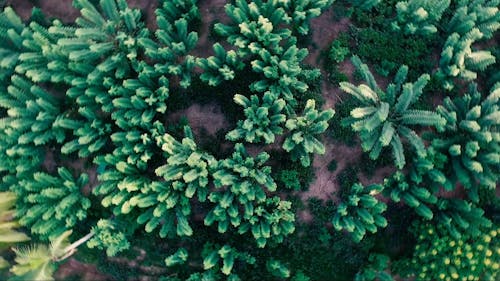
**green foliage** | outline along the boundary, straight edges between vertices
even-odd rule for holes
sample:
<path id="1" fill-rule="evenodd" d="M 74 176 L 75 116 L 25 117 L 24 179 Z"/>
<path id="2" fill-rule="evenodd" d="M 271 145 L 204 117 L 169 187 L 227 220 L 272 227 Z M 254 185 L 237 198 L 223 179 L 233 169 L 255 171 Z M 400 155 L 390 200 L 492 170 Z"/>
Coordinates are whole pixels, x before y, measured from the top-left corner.
<path id="1" fill-rule="evenodd" d="M 278 180 L 281 181 L 286 188 L 298 191 L 299 190 L 301 190 L 302 186 L 300 182 L 298 170 L 281 170 L 278 175 Z"/>
<path id="2" fill-rule="evenodd" d="M 85 219 L 87 215 L 87 210 L 91 204 L 90 200 L 81 193 L 82 188 L 88 183 L 88 176 L 82 173 L 76 180 L 68 169 L 62 167 L 58 169 L 58 175 L 54 176 L 46 173 L 38 172 L 29 177 L 20 180 L 18 184 L 12 187 L 18 198 L 22 198 L 18 203 L 16 215 L 22 225 L 30 227 L 31 232 L 36 235 L 45 240 L 49 239 L 53 240 L 72 228 L 79 222 Z"/>
<path id="3" fill-rule="evenodd" d="M 484 36 L 478 28 L 474 28 L 468 33 L 462 36 L 457 33 L 451 34 L 447 39 L 443 48 L 439 65 L 439 69 L 436 74 L 439 79 L 443 80 L 443 85 L 445 89 L 450 90 L 454 88 L 453 78 L 460 78 L 466 81 L 471 81 L 477 78 L 477 71 L 483 71 L 490 65 L 495 63 L 495 58 L 489 51 L 475 50 L 472 48 L 472 44 L 480 39 Z"/>
<path id="4" fill-rule="evenodd" d="M 258 96 L 252 95 L 249 100 L 247 97 L 238 94 L 234 96 L 234 101 L 243 107 L 246 119 L 238 121 L 237 128 L 229 132 L 226 136 L 227 139 L 233 141 L 237 141 L 241 139 L 251 143 L 257 143 L 263 140 L 266 144 L 275 143 L 275 134 L 283 134 L 282 123 L 286 121 L 286 116 L 282 112 L 286 104 L 283 99 L 278 99 L 270 92 L 266 92 L 262 99 L 262 104 L 259 100 Z"/>
<path id="5" fill-rule="evenodd" d="M 452 172 L 453 178 L 459 181 L 469 192 L 469 198 L 476 202 L 478 201 L 478 188 L 495 189 L 498 181 L 500 158 L 499 134 L 498 130 L 500 123 L 500 82 L 491 89 L 489 96 L 483 98 L 475 85 L 471 85 L 467 94 L 452 100 L 448 97 L 444 100 L 443 105 L 438 106 L 437 110 L 447 121 L 444 134 L 437 135 L 432 141 L 432 147 L 439 151 L 448 157 L 450 162 L 449 168 Z"/>
<path id="6" fill-rule="evenodd" d="M 402 172 L 399 171 L 389 178 L 384 179 L 384 193 L 389 196 L 393 201 L 398 202 L 402 200 L 409 206 L 414 209 L 417 214 L 428 220 L 432 219 L 434 215 L 431 209 L 425 204 L 433 204 L 437 203 L 437 198 L 428 188 L 420 186 L 412 181 L 413 180 L 407 178 Z"/>
<path id="7" fill-rule="evenodd" d="M 470 1 L 464 0 L 458 0 L 457 7 L 453 14 L 453 16 L 449 22 L 447 28 L 448 34 L 457 33 L 461 36 L 463 36 L 471 32 L 474 28 L 478 28 L 486 40 L 492 38 L 495 32 L 500 26 L 500 12 L 498 6 L 500 5 L 500 1 L 496 0 L 474 0 Z"/>
<path id="8" fill-rule="evenodd" d="M 212 156 L 200 151 L 194 142 L 191 131 L 186 126 L 185 131 L 186 136 L 181 143 L 168 134 L 162 134 L 161 130 L 153 132 L 156 136 L 156 144 L 164 153 L 167 163 L 155 169 L 155 174 L 165 181 L 153 181 L 147 175 L 147 162 L 149 158 L 140 157 L 135 164 L 131 164 L 126 150 L 116 150 L 102 158 L 97 159 L 97 163 L 107 169 L 98 177 L 102 183 L 93 190 L 96 195 L 105 195 L 101 202 L 104 207 L 116 206 L 112 209 L 115 215 L 128 214 L 135 208 L 144 209 L 137 219 L 137 224 L 145 224 L 145 232 L 150 232 L 160 226 L 160 238 L 175 233 L 179 236 L 190 236 L 194 233 L 188 222 L 188 216 L 191 212 L 190 200 L 196 194 L 199 201 L 205 201 L 208 193 L 208 169 L 210 165 L 215 165 L 216 161 Z M 115 133 L 116 138 L 120 137 L 124 141 L 128 139 L 137 139 L 147 147 L 155 145 L 146 133 L 142 135 L 132 132 L 126 133 Z M 169 218 L 165 222 L 161 218 Z"/>
<path id="9" fill-rule="evenodd" d="M 165 259 L 165 263 L 167 267 L 168 267 L 179 264 L 184 264 L 186 261 L 188 257 L 188 253 L 186 249 L 184 248 L 179 248 L 175 253 L 169 256 Z"/>
<path id="10" fill-rule="evenodd" d="M 267 270 L 274 276 L 281 279 L 289 278 L 290 276 L 290 271 L 283 263 L 278 260 L 272 259 L 271 257 L 271 259 L 267 261 L 266 266 Z"/>
<path id="11" fill-rule="evenodd" d="M 349 0 L 355 8 L 358 8 L 364 10 L 369 10 L 378 5 L 381 1 L 382 0 Z"/>
<path id="12" fill-rule="evenodd" d="M 298 105 L 294 94 L 307 92 L 308 87 L 303 76 L 318 76 L 318 71 L 307 72 L 302 69 L 301 62 L 308 53 L 307 49 L 299 49 L 296 45 L 297 40 L 286 26 L 292 24 L 299 25 L 298 32 L 306 32 L 307 20 L 318 13 L 323 7 L 327 7 L 331 2 L 330 0 L 308 1 L 265 1 L 257 0 L 250 3 L 244 0 L 238 0 L 233 4 L 226 5 L 226 12 L 232 22 L 228 25 L 220 23 L 215 24 L 214 28 L 217 33 L 237 48 L 236 52 L 239 57 L 250 64 L 254 72 L 260 74 L 261 79 L 251 83 L 250 90 L 257 92 L 265 92 L 269 91 L 279 98 L 281 97 L 287 102 L 287 106 L 294 107 Z"/>
<path id="13" fill-rule="evenodd" d="M 14 281 L 31 280 L 38 281 L 55 280 L 52 276 L 57 268 L 56 261 L 64 259 L 68 252 L 67 248 L 69 244 L 66 239 L 71 235 L 71 231 L 67 231 L 51 242 L 50 246 L 44 245 L 37 245 L 30 248 L 29 247 L 13 249 L 16 254 L 15 262 L 17 263 L 9 270 L 16 276 L 14 276 L 8 280 Z"/>
<path id="14" fill-rule="evenodd" d="M 447 230 L 443 230 L 441 225 L 427 222 L 417 222 L 412 230 L 417 238 L 417 244 L 411 259 L 403 260 L 400 266 L 400 270 L 403 276 L 412 276 L 417 280 L 457 280 L 464 277 L 468 280 L 496 280 L 498 273 L 500 254 L 498 246 L 498 227 L 488 228 L 483 229 L 481 235 L 477 237 L 465 236 L 459 239 L 449 236 Z"/>
<path id="15" fill-rule="evenodd" d="M 414 125 L 434 126 L 440 131 L 447 121 L 436 113 L 429 111 L 410 109 L 410 106 L 416 102 L 422 94 L 424 88 L 430 78 L 428 74 L 423 75 L 414 83 L 405 83 L 408 67 L 402 66 L 397 73 L 393 83 L 389 84 L 384 93 L 377 85 L 375 79 L 366 64 L 362 64 L 359 58 L 355 56 L 353 62 L 367 83 L 356 87 L 352 84 L 347 82 L 340 82 L 340 88 L 357 99 L 359 106 L 351 111 L 351 116 L 343 120 L 343 126 L 351 126 L 354 131 L 359 132 L 363 150 L 370 151 L 370 159 L 377 159 L 384 147 L 391 146 L 396 166 L 401 170 L 406 163 L 401 138 L 406 138 L 419 155 L 426 155 L 424 144 L 416 132 L 408 127 Z"/>
<path id="16" fill-rule="evenodd" d="M 293 34 L 297 34 L 303 36 L 308 34 L 310 30 L 309 25 L 310 19 L 317 17 L 321 15 L 322 11 L 328 9 L 335 0 L 287 0 L 285 1 L 279 1 L 279 4 L 284 8 L 288 15 L 291 19 L 291 25 Z"/>
<path id="17" fill-rule="evenodd" d="M 441 226 L 449 232 L 449 235 L 455 239 L 460 239 L 463 237 L 479 237 L 482 233 L 482 229 L 492 228 L 492 222 L 484 216 L 484 211 L 470 202 L 459 199 L 440 199 L 437 204 L 438 210 L 437 218 Z"/>
<path id="18" fill-rule="evenodd" d="M 435 63 L 431 58 L 434 47 L 433 45 L 437 43 L 429 39 L 424 39 L 405 36 L 401 33 L 391 32 L 389 28 L 381 27 L 368 27 L 360 29 L 354 29 L 351 33 L 355 43 L 352 53 L 356 54 L 364 61 L 373 63 L 375 68 L 381 75 L 386 76 L 390 74 L 395 74 L 398 69 L 398 66 L 403 65 L 412 66 L 409 70 L 409 79 L 417 79 L 423 73 L 430 73 L 434 68 Z M 370 19 L 370 23 L 373 21 L 370 15 L 361 15 L 366 19 Z M 392 12 L 390 12 L 388 17 L 392 17 Z"/>
<path id="19" fill-rule="evenodd" d="M 341 39 L 335 39 L 331 44 L 330 49 L 328 53 L 328 59 L 333 62 L 339 63 L 345 60 L 345 57 L 350 54 L 349 49 L 346 41 Z"/>
<path id="20" fill-rule="evenodd" d="M 92 233 L 95 235 L 87 242 L 87 246 L 90 248 L 106 249 L 106 254 L 111 257 L 124 250 L 128 249 L 130 245 L 125 236 L 123 232 L 118 228 L 116 224 L 109 220 L 102 219 L 98 221 L 96 226 L 92 228 Z"/>
<path id="21" fill-rule="evenodd" d="M 443 1 L 439 0 L 411 0 L 407 1 L 402 1 L 397 3 L 396 6 L 397 15 L 396 20 L 392 22 L 392 28 L 397 31 L 402 31 L 406 34 L 416 34 L 429 35 L 437 32 L 438 30 L 436 26 L 445 11 L 450 5 L 451 1 L 447 0 Z"/>
<path id="22" fill-rule="evenodd" d="M 213 47 L 215 55 L 208 58 L 199 58 L 197 61 L 197 65 L 205 71 L 200 75 L 200 79 L 205 82 L 212 86 L 216 86 L 225 81 L 234 79 L 236 75 L 236 71 L 240 71 L 243 69 L 244 65 L 239 59 L 235 51 L 234 50 L 226 51 L 219 43 L 215 43 Z"/>
<path id="23" fill-rule="evenodd" d="M 386 204 L 377 200 L 374 196 L 378 194 L 383 189 L 383 185 L 372 185 L 365 187 L 358 183 L 356 183 L 351 187 L 350 192 L 347 196 L 348 200 L 339 204 L 335 215 L 332 220 L 333 227 L 338 231 L 344 229 L 351 233 L 354 241 L 357 242 L 361 241 L 367 232 L 376 233 L 379 226 L 383 228 L 387 226 L 387 220 L 381 215 L 387 208 Z"/>
<path id="24" fill-rule="evenodd" d="M 368 261 L 368 265 L 365 266 L 361 271 L 357 273 L 354 280 L 357 281 L 370 281 L 374 280 L 387 281 L 392 281 L 394 280 L 391 275 L 384 271 L 389 267 L 389 257 L 385 255 L 373 253 L 369 255 Z"/>
<path id="25" fill-rule="evenodd" d="M 280 242 L 287 235 L 294 231 L 294 214 L 290 211 L 291 203 L 287 201 L 283 201 L 278 197 L 266 197 L 266 190 L 273 192 L 277 187 L 271 175 L 271 168 L 263 164 L 270 158 L 266 152 L 261 153 L 254 158 L 250 157 L 242 144 L 236 144 L 235 151 L 231 157 L 220 161 L 216 170 L 213 174 L 215 187 L 222 190 L 210 194 L 208 198 L 210 202 L 215 203 L 215 207 L 205 216 L 204 223 L 209 226 L 218 222 L 218 232 L 223 233 L 227 231 L 230 224 L 238 229 L 239 235 L 251 231 L 259 247 L 265 247 L 268 239 Z"/>
<path id="26" fill-rule="evenodd" d="M 203 270 L 215 269 L 219 268 L 222 273 L 227 276 L 235 278 L 234 274 L 230 274 L 234 266 L 236 259 L 249 264 L 255 264 L 255 258 L 251 256 L 247 253 L 237 251 L 236 249 L 229 246 L 225 245 L 221 247 L 217 245 L 205 244 L 202 254 L 203 260 Z"/>
<path id="27" fill-rule="evenodd" d="M 288 119 L 285 126 L 290 132 L 283 144 L 283 149 L 291 154 L 292 161 L 298 161 L 305 167 L 311 165 L 310 154 L 325 154 L 325 149 L 322 143 L 315 136 L 324 132 L 328 127 L 328 122 L 333 116 L 335 112 L 331 108 L 320 112 L 315 107 L 315 100 L 308 100 L 303 112 L 303 115 Z"/>
<path id="28" fill-rule="evenodd" d="M 155 61 L 154 68 L 146 70 L 149 71 L 154 71 L 155 75 L 170 75 L 179 77 L 180 80 L 179 85 L 183 88 L 189 87 L 191 83 L 191 72 L 196 64 L 196 59 L 188 53 L 196 46 L 198 39 L 198 34 L 194 31 L 189 31 L 189 25 L 200 19 L 200 15 L 196 4 L 197 0 L 181 1 L 177 0 L 175 1 L 163 1 L 163 5 L 156 9 L 156 21 L 159 27 L 155 32 L 156 42 L 148 37 L 140 38 L 137 42 L 144 50 L 145 55 Z"/>

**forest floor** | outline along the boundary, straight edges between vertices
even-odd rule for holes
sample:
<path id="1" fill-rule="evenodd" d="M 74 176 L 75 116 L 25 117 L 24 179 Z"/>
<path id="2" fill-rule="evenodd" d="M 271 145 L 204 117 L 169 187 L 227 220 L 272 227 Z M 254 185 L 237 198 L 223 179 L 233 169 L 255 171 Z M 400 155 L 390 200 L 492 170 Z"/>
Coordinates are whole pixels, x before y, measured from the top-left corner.
<path id="1" fill-rule="evenodd" d="M 323 155 L 315 155 L 313 163 L 315 177 L 308 190 L 297 195 L 305 202 L 310 198 L 337 201 L 335 193 L 338 189 L 337 175 L 348 166 L 358 161 L 362 154 L 361 148 L 357 146 L 350 147 L 335 141 L 326 136 L 322 138 L 327 152 Z M 331 43 L 340 33 L 348 31 L 351 24 L 349 18 L 339 18 L 334 15 L 333 7 L 311 22 L 311 43 L 308 47 L 309 54 L 304 63 L 320 69 L 322 73 L 321 92 L 325 101 L 324 108 L 334 108 L 337 103 L 342 101 L 340 89 L 326 79 L 327 74 L 324 68 L 325 60 L 324 51 L 328 49 Z M 200 131 L 204 130 L 210 135 L 214 136 L 219 129 L 230 130 L 229 124 L 223 114 L 219 105 L 211 103 L 207 104 L 194 104 L 185 109 L 175 111 L 169 116 L 169 120 L 178 120 L 183 116 L 187 117 L 195 135 L 199 135 Z M 213 54 L 212 48 L 213 42 L 209 35 L 214 22 L 227 22 L 229 18 L 225 15 L 224 6 L 227 0 L 199 0 L 198 4 L 202 18 L 202 24 L 200 28 L 198 46 L 194 49 L 193 54 L 200 57 L 207 57 Z M 79 12 L 72 5 L 72 0 L 37 0 L 37 6 L 50 18 L 57 18 L 66 23 L 71 23 L 79 16 Z M 138 8 L 142 10 L 148 26 L 151 30 L 155 30 L 156 26 L 154 11 L 158 4 L 158 0 L 127 0 L 130 6 Z M 84 264 L 72 259 L 59 270 L 59 277 L 77 271 L 82 271 L 89 280 L 98 279 L 99 273 L 90 265 Z M 6 4 L 12 6 L 21 17 L 26 20 L 30 17 L 33 3 L 28 0 L 7 0 Z M 373 176 L 369 177 L 360 173 L 358 177 L 364 184 L 371 183 L 381 183 L 384 177 L 394 171 L 388 168 L 383 168 L 374 172 Z M 339 70 L 351 78 L 355 67 L 347 60 L 339 65 Z M 298 213 L 299 219 L 304 222 L 310 221 L 312 216 L 306 209 Z M 337 169 L 332 172 L 328 170 L 328 165 L 333 160 L 337 161 Z M 253 155 L 255 148 L 250 146 L 248 150 Z M 279 147 L 276 145 L 271 148 Z"/>

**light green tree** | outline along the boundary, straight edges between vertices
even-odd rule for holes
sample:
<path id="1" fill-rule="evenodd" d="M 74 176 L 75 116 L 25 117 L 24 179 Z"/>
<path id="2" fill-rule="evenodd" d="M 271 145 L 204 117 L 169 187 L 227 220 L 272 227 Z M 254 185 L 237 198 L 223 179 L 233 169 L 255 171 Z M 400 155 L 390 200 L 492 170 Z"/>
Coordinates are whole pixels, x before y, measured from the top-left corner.
<path id="1" fill-rule="evenodd" d="M 478 50 L 473 49 L 472 44 L 481 39 L 483 35 L 478 28 L 475 28 L 465 35 L 461 36 L 457 33 L 451 34 L 447 39 L 443 48 L 439 65 L 439 69 L 436 74 L 438 78 L 442 80 L 445 89 L 450 90 L 454 88 L 454 78 L 460 78 L 466 81 L 471 81 L 477 79 L 477 71 L 483 71 L 489 66 L 495 63 L 496 60 L 490 51 Z"/>
<path id="2" fill-rule="evenodd" d="M 483 98 L 475 85 L 471 85 L 467 94 L 454 99 L 446 98 L 437 110 L 447 121 L 444 134 L 437 134 L 432 141 L 432 147 L 447 156 L 450 161 L 448 166 L 452 172 L 453 178 L 459 181 L 468 191 L 469 198 L 476 202 L 478 201 L 478 190 L 482 188 L 495 189 L 497 184 L 500 171 L 500 149 L 499 142 L 500 136 L 498 130 L 500 123 L 500 82 L 492 87 L 489 95 Z"/>
<path id="3" fill-rule="evenodd" d="M 286 236 L 293 232 L 295 228 L 294 224 L 295 218 L 290 209 L 291 203 L 276 197 L 267 196 L 266 192 L 275 192 L 277 187 L 272 177 L 270 167 L 263 164 L 270 158 L 266 152 L 261 153 L 254 158 L 249 156 L 242 144 L 236 144 L 235 151 L 231 157 L 220 161 L 213 176 L 215 185 L 220 191 L 211 193 L 208 197 L 210 202 L 215 203 L 215 207 L 209 211 L 204 220 L 205 225 L 209 226 L 217 222 L 218 232 L 225 233 L 231 225 L 238 229 L 239 234 L 251 232 L 259 247 L 263 248 L 269 239 L 280 242 Z"/>
<path id="4" fill-rule="evenodd" d="M 81 173 L 76 179 L 67 168 L 60 167 L 57 172 L 57 175 L 52 175 L 42 172 L 38 172 L 29 177 L 21 179 L 18 184 L 12 187 L 18 198 L 16 217 L 18 217 L 21 224 L 30 228 L 31 232 L 44 240 L 48 239 L 53 240 L 72 228 L 79 222 L 83 220 L 87 217 L 87 210 L 91 204 L 90 200 L 82 194 L 82 189 L 88 182 L 88 174 Z"/>
<path id="5" fill-rule="evenodd" d="M 283 144 L 283 149 L 291 154 L 292 161 L 300 161 L 301 164 L 306 167 L 311 164 L 310 154 L 325 154 L 325 148 L 321 141 L 317 139 L 318 135 L 324 132 L 328 127 L 328 122 L 333 116 L 335 112 L 331 109 L 320 111 L 315 108 L 315 100 L 308 100 L 301 116 L 295 116 L 287 120 L 285 126 L 290 131 Z"/>
<path id="6" fill-rule="evenodd" d="M 224 81 L 233 80 L 236 75 L 236 71 L 240 71 L 244 68 L 244 63 L 240 61 L 240 59 L 234 50 L 226 51 L 223 46 L 218 43 L 213 44 L 213 48 L 215 55 L 208 58 L 197 58 L 197 65 L 205 71 L 200 75 L 200 79 L 205 82 L 212 86 L 216 86 Z"/>
<path id="7" fill-rule="evenodd" d="M 261 102 L 257 95 L 252 95 L 250 99 L 242 95 L 236 94 L 234 98 L 235 103 L 243 107 L 246 120 L 238 120 L 237 128 L 231 131 L 226 135 L 226 139 L 233 141 L 237 141 L 241 139 L 251 143 L 257 143 L 263 140 L 267 144 L 275 142 L 275 135 L 279 135 L 283 133 L 283 124 L 286 120 L 286 116 L 282 112 L 286 104 L 283 99 L 279 99 L 270 92 L 265 92 Z"/>
<path id="8" fill-rule="evenodd" d="M 404 201 L 409 207 L 414 208 L 416 213 L 422 217 L 428 220 L 432 219 L 435 215 L 428 205 L 436 204 L 438 199 L 428 187 L 416 183 L 412 181 L 411 177 L 409 178 L 399 171 L 388 178 L 384 179 L 384 194 L 396 202 Z"/>
<path id="9" fill-rule="evenodd" d="M 415 131 L 410 128 L 414 125 L 432 126 L 441 131 L 447 121 L 435 112 L 411 109 L 411 105 L 415 103 L 422 94 L 423 90 L 430 78 L 427 74 L 422 75 L 415 83 L 405 83 L 408 70 L 407 66 L 402 66 L 397 73 L 393 83 L 389 84 L 384 92 L 377 84 L 367 65 L 362 63 L 358 57 L 354 56 L 351 60 L 367 83 L 356 86 L 348 82 L 341 82 L 339 87 L 357 100 L 359 106 L 351 111 L 350 116 L 342 121 L 344 126 L 350 126 L 354 131 L 359 132 L 363 150 L 370 151 L 370 159 L 377 159 L 385 146 L 391 146 L 396 166 L 401 170 L 406 163 L 403 146 L 401 139 L 405 138 L 417 152 L 420 155 L 425 156 L 425 145 Z"/>
<path id="10" fill-rule="evenodd" d="M 451 1 L 449 0 L 442 1 L 438 0 L 410 0 L 408 1 L 401 1 L 396 4 L 396 10 L 397 14 L 396 18 L 391 25 L 394 30 L 403 32 L 406 34 L 416 34 L 429 35 L 437 32 L 438 30 L 436 26 L 445 11 L 450 5 Z"/>
<path id="11" fill-rule="evenodd" d="M 322 11 L 328 9 L 335 0 L 286 0 L 277 2 L 283 7 L 291 19 L 292 30 L 294 34 L 302 35 L 306 35 L 310 32 L 310 28 L 309 23 L 310 19 L 317 17 L 321 15 Z"/>
<path id="12" fill-rule="evenodd" d="M 333 227 L 338 231 L 344 229 L 351 233 L 352 237 L 355 242 L 360 242 L 368 231 L 372 233 L 376 233 L 378 228 L 383 228 L 387 226 L 387 221 L 381 214 L 386 210 L 387 206 L 386 204 L 378 200 L 375 196 L 381 192 L 384 187 L 381 185 L 372 185 L 365 187 L 358 183 L 355 183 L 350 189 L 346 199 L 337 206 L 337 210 L 332 220 Z"/>

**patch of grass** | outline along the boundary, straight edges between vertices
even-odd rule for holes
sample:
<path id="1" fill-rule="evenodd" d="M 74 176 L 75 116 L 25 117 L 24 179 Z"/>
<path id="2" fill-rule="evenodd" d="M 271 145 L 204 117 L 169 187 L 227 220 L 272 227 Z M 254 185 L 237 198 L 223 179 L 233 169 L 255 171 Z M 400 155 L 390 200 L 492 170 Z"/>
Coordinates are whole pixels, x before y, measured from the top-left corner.
<path id="1" fill-rule="evenodd" d="M 368 27 L 369 28 L 352 29 L 351 34 L 354 44 L 354 52 L 364 61 L 374 64 L 374 69 L 381 75 L 386 76 L 390 76 L 394 74 L 400 66 L 404 64 L 409 66 L 408 76 L 409 80 L 414 80 L 423 73 L 431 73 L 435 63 L 430 58 L 434 49 L 432 45 L 436 43 L 432 39 L 425 39 L 414 36 L 408 38 L 402 34 L 383 30 L 383 31 Z"/>
<path id="2" fill-rule="evenodd" d="M 337 193 L 337 196 L 342 199 L 346 199 L 345 198 L 349 192 L 353 184 L 357 183 L 359 181 L 357 175 L 359 171 L 359 167 L 352 165 L 347 167 L 338 174 L 336 178 L 338 183 L 339 183 L 340 187 Z"/>
<path id="3" fill-rule="evenodd" d="M 327 135 L 333 139 L 352 147 L 358 144 L 357 134 L 349 127 L 345 127 L 341 125 L 342 119 L 350 116 L 350 111 L 356 107 L 356 101 L 348 96 L 347 98 L 340 102 L 335 105 L 335 111 L 336 113 L 331 120 L 329 128 L 327 130 Z"/>
<path id="4" fill-rule="evenodd" d="M 333 161 L 332 159 L 328 165 L 328 171 L 333 172 L 337 169 L 337 162 L 334 158 Z"/>

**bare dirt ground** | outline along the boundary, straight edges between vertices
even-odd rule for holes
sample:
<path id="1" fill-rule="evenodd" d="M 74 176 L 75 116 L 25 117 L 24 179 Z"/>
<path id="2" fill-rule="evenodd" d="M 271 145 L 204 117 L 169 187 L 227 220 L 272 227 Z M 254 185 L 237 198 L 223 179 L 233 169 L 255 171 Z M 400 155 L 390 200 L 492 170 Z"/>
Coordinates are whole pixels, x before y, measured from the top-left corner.
<path id="1" fill-rule="evenodd" d="M 200 136 L 202 130 L 206 130 L 207 134 L 214 136 L 218 130 L 223 129 L 229 129 L 229 124 L 221 110 L 220 106 L 215 104 L 208 104 L 202 105 L 198 104 L 194 104 L 186 109 L 181 110 L 171 113 L 169 117 L 169 121 L 174 122 L 178 121 L 182 117 L 187 117 L 188 120 L 194 134 Z"/>

